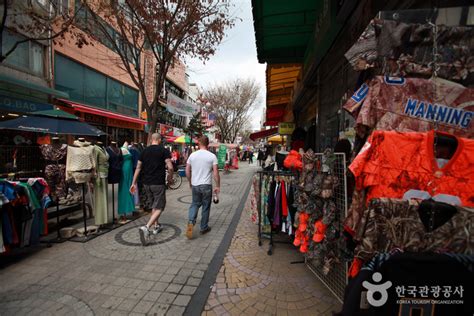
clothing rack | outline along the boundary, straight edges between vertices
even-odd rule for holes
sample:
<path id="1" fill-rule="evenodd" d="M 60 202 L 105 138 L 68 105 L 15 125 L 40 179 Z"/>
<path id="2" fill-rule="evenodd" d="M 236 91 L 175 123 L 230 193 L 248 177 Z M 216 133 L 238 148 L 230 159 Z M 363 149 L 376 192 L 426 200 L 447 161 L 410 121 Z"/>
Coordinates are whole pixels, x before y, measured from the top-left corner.
<path id="1" fill-rule="evenodd" d="M 262 213 L 261 204 L 261 197 L 262 187 L 263 175 L 280 176 L 285 176 L 296 177 L 299 175 L 295 172 L 289 171 L 269 171 L 261 170 L 256 172 L 259 174 L 259 186 L 258 211 L 258 245 L 262 247 L 262 220 L 261 211 Z M 289 242 L 275 241 L 273 239 L 273 231 L 272 227 L 274 222 L 270 219 L 270 224 L 271 228 L 269 233 L 270 237 L 269 248 L 267 252 L 268 256 L 273 254 L 273 247 L 274 243 L 287 243 Z"/>
<path id="2" fill-rule="evenodd" d="M 339 263 L 334 263 L 329 273 L 325 274 L 320 267 L 314 264 L 313 260 L 305 257 L 305 263 L 308 268 L 333 294 L 342 304 L 343 301 L 345 288 L 348 282 L 347 265 L 342 259 Z M 337 208 L 336 215 L 336 221 L 338 224 L 341 235 L 343 231 L 343 226 L 342 222 L 347 214 L 348 203 L 347 198 L 347 167 L 345 153 L 333 153 L 330 155 L 334 158 L 332 174 L 338 177 L 342 184 L 334 190 L 334 195 L 332 198 L 335 203 Z M 321 162 L 325 154 L 321 153 L 316 153 L 316 155 Z"/>

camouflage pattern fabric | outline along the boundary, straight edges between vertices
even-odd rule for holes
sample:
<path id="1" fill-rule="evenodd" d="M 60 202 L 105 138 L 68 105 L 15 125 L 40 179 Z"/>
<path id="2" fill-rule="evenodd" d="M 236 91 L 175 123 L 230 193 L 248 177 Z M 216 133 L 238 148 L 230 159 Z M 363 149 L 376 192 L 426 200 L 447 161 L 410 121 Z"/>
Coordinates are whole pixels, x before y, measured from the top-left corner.
<path id="1" fill-rule="evenodd" d="M 394 199 L 381 198 L 372 200 L 364 214 L 362 223 L 363 227 L 358 238 L 360 242 L 355 251 L 355 257 L 365 260 L 370 260 L 375 254 L 389 252 L 394 249 L 399 248 L 406 252 L 444 252 L 464 254 L 472 254 L 474 250 L 474 210 L 470 208 L 456 207 L 457 211 L 455 215 L 445 223 L 431 232 L 427 231 L 418 214 L 419 202 Z"/>

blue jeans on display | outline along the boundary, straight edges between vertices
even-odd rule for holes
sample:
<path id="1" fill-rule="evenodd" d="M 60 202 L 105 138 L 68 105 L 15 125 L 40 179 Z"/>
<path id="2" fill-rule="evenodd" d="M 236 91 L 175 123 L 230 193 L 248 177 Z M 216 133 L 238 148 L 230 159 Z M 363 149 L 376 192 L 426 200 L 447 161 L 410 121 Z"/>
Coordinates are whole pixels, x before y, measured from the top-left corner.
<path id="1" fill-rule="evenodd" d="M 195 224 L 198 213 L 199 207 L 202 206 L 201 223 L 200 227 L 201 231 L 202 231 L 208 228 L 209 216 L 210 212 L 210 208 L 212 200 L 212 185 L 203 184 L 205 185 L 192 186 L 192 203 L 189 209 L 189 223 Z"/>

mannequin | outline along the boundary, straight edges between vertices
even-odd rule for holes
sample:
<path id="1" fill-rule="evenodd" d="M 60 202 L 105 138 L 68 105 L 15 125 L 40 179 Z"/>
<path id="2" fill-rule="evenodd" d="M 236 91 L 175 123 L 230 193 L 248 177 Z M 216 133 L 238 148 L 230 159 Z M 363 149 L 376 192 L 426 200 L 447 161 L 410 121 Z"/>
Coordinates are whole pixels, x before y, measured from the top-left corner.
<path id="1" fill-rule="evenodd" d="M 59 137 L 52 137 L 52 144 L 46 144 L 39 146 L 43 157 L 46 161 L 45 172 L 45 179 L 50 187 L 53 200 L 57 201 L 61 198 L 63 198 L 67 195 L 65 179 L 66 166 L 65 166 L 67 151 L 67 145 L 61 143 Z"/>
<path id="2" fill-rule="evenodd" d="M 87 183 L 92 177 L 95 170 L 95 162 L 93 152 L 94 147 L 89 145 L 91 143 L 86 142 L 84 138 L 79 138 L 78 140 L 74 141 L 73 145 L 68 147 L 68 152 L 66 164 L 66 180 L 74 179 L 75 183 Z"/>
<path id="3" fill-rule="evenodd" d="M 122 152 L 118 147 L 116 142 L 115 141 L 111 141 L 110 145 L 106 149 L 109 156 L 108 182 L 112 184 L 116 184 L 120 182 L 120 178 L 123 160 L 123 156 Z"/>
<path id="4" fill-rule="evenodd" d="M 105 225 L 108 221 L 107 217 L 108 203 L 107 194 L 108 188 L 108 184 L 107 180 L 109 168 L 109 161 L 108 163 L 109 156 L 101 141 L 97 141 L 94 147 L 94 158 L 96 166 L 97 173 L 94 182 L 94 207 L 95 217 L 94 215 L 96 225 Z"/>
<path id="5" fill-rule="evenodd" d="M 132 156 L 128 149 L 128 142 L 125 142 L 121 148 L 121 150 L 123 157 L 123 162 L 121 171 L 121 175 L 119 185 L 118 213 L 120 216 L 120 220 L 122 223 L 127 221 L 126 219 L 126 215 L 133 212 L 135 209 L 134 197 L 129 191 L 133 178 L 133 167 Z"/>

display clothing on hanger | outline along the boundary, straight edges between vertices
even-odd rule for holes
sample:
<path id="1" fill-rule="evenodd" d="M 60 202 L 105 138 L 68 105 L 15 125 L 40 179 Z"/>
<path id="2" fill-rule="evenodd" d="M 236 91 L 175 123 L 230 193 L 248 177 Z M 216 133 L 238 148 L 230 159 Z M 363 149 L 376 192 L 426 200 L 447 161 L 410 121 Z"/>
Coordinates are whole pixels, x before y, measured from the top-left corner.
<path id="1" fill-rule="evenodd" d="M 442 79 L 396 78 L 385 76 L 377 76 L 361 86 L 346 103 L 344 107 L 356 120 L 356 124 L 364 125 L 377 130 L 394 130 L 402 132 L 423 132 L 433 129 L 438 123 L 438 130 L 459 136 L 469 138 L 474 138 L 474 107 L 472 103 L 474 96 L 474 89 L 467 88 L 460 84 Z"/>
<path id="2" fill-rule="evenodd" d="M 97 175 L 94 181 L 94 217 L 96 225 L 102 225 L 108 223 L 108 200 L 107 196 L 108 192 L 108 184 L 107 180 L 109 163 L 108 162 L 108 156 L 107 152 L 103 147 L 95 145 L 94 148 L 95 162 L 96 160 Z"/>
<path id="3" fill-rule="evenodd" d="M 46 182 L 41 178 L 33 178 L 20 181 L 12 181 L 0 180 L 0 190 L 2 197 L 2 205 L 0 208 L 0 253 L 6 251 L 13 246 L 25 247 L 26 246 L 38 244 L 40 235 L 47 234 L 47 208 L 50 201 L 48 194 L 50 190 Z"/>
<path id="4" fill-rule="evenodd" d="M 433 27 L 426 23 L 421 24 L 415 23 L 404 23 L 403 13 L 399 12 L 399 20 L 383 19 L 373 19 L 354 45 L 344 55 L 356 71 L 362 71 L 368 68 L 376 68 L 376 73 L 391 73 L 398 72 L 405 76 L 423 76 L 428 77 L 432 76 L 433 48 Z M 466 56 L 470 56 L 474 48 L 474 44 L 471 39 L 474 35 L 474 28 L 465 26 L 437 25 L 437 36 L 438 56 L 437 63 L 439 68 L 437 76 L 451 80 L 471 80 L 471 75 L 474 70 Z M 383 69 L 389 65 L 382 63 L 384 58 L 396 61 L 393 65 L 395 69 Z"/>
<path id="5" fill-rule="evenodd" d="M 95 171 L 95 160 L 93 150 L 94 152 L 94 147 L 90 145 L 90 143 L 78 141 L 74 141 L 74 146 L 68 146 L 67 150 L 66 169 L 66 180 L 73 179 L 77 184 L 85 183 L 89 182 L 92 178 Z"/>
<path id="6" fill-rule="evenodd" d="M 66 158 L 68 145 L 64 144 L 47 144 L 39 146 L 43 157 L 46 161 L 46 165 L 44 171 L 45 175 L 45 179 L 50 187 L 52 191 L 52 195 L 53 199 L 65 197 L 67 195 L 65 178 L 66 168 Z"/>
<path id="7" fill-rule="evenodd" d="M 133 177 L 133 165 L 132 156 L 127 150 L 125 154 L 123 154 L 123 162 L 122 166 L 118 192 L 118 214 L 123 216 L 132 212 L 135 211 L 135 207 L 133 195 L 129 191 L 132 183 Z"/>
<path id="8" fill-rule="evenodd" d="M 446 165 L 441 168 L 437 165 L 435 158 L 435 132 L 417 133 L 402 133 L 391 131 L 374 131 L 369 138 L 361 151 L 349 167 L 356 178 L 356 189 L 361 190 L 365 189 L 367 203 L 376 198 L 402 198 L 406 191 L 411 189 L 423 191 L 427 191 L 431 196 L 438 194 L 449 194 L 460 197 L 463 206 L 474 207 L 474 161 L 474 140 L 457 137 L 457 147 L 455 153 Z"/>
<path id="9" fill-rule="evenodd" d="M 119 147 L 113 146 L 108 146 L 106 150 L 109 157 L 108 181 L 109 184 L 116 184 L 120 182 L 120 180 L 122 172 L 123 156 L 122 152 Z"/>
<path id="10" fill-rule="evenodd" d="M 420 202 L 413 200 L 408 201 L 397 199 L 380 198 L 372 200 L 364 214 L 362 228 L 357 237 L 360 242 L 355 251 L 355 256 L 364 260 L 369 260 L 378 252 L 388 252 L 395 248 L 399 248 L 407 252 L 445 252 L 470 254 L 474 253 L 474 209 L 452 206 L 456 213 L 432 231 L 428 229 L 422 219 L 423 215 L 420 209 Z M 434 213 L 438 216 L 443 215 Z"/>

